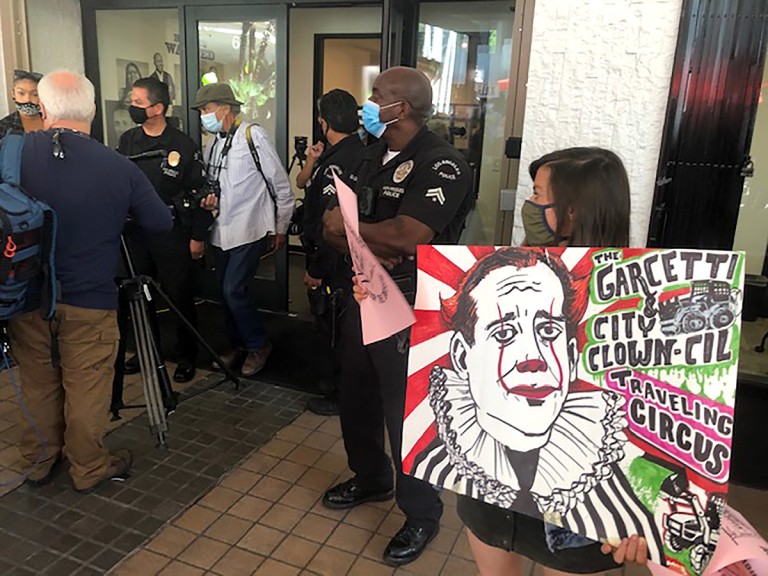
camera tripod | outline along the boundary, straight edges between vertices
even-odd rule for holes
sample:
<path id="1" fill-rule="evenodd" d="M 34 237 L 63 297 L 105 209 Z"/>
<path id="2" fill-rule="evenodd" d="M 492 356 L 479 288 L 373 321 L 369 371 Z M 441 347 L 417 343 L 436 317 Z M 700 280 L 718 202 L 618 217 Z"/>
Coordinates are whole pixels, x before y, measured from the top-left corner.
<path id="1" fill-rule="evenodd" d="M 288 169 L 288 173 L 289 175 L 297 162 L 301 171 L 304 167 L 304 163 L 307 157 L 306 155 L 308 143 L 307 137 L 303 136 L 296 136 L 294 144 L 294 153 L 290 161 Z"/>
<path id="2" fill-rule="evenodd" d="M 210 388 L 215 387 L 227 380 L 235 383 L 235 389 L 239 389 L 239 379 L 224 363 L 220 357 L 176 306 L 153 278 L 136 273 L 125 237 L 121 235 L 121 247 L 123 258 L 129 277 L 120 283 L 120 289 L 124 298 L 128 305 L 128 311 L 123 304 L 118 313 L 121 332 L 121 339 L 117 356 L 110 411 L 114 420 L 120 419 L 120 410 L 128 408 L 147 408 L 150 432 L 157 436 L 159 448 L 168 446 L 165 439 L 168 428 L 167 418 L 178 406 L 178 397 L 172 388 L 167 369 L 156 336 L 158 330 L 154 314 L 150 314 L 149 305 L 152 300 L 152 292 L 156 293 L 182 321 L 202 345 L 213 357 L 215 363 L 224 371 L 225 377 Z M 125 405 L 123 401 L 123 389 L 125 350 L 125 326 L 128 312 L 130 313 L 143 385 L 145 405 Z"/>
<path id="3" fill-rule="evenodd" d="M 288 169 L 288 173 L 290 174 L 294 166 L 298 163 L 300 170 L 304 168 L 304 159 L 298 152 L 294 152 L 294 154 L 291 159 Z"/>

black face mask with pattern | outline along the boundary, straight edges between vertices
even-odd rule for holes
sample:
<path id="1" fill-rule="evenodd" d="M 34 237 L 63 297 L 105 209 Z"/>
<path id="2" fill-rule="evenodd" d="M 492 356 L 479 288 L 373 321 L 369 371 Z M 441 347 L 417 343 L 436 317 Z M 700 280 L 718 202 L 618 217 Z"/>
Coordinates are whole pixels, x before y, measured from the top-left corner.
<path id="1" fill-rule="evenodd" d="M 14 102 L 17 110 L 21 115 L 28 116 L 33 116 L 41 114 L 41 110 L 40 105 L 30 102 Z"/>

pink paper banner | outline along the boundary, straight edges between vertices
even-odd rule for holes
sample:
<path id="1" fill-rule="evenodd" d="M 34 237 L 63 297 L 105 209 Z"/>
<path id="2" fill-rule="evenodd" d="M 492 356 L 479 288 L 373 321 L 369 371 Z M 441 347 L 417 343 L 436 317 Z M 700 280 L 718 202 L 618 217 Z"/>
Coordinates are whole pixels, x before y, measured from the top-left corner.
<path id="1" fill-rule="evenodd" d="M 747 521 L 742 515 L 727 505 L 723 514 L 718 543 L 714 554 L 702 576 L 757 576 L 768 575 L 768 544 Z M 672 568 L 663 567 L 653 563 L 649 563 L 649 568 L 653 576 L 678 576 L 686 573 Z"/>
<path id="2" fill-rule="evenodd" d="M 348 244 L 354 268 L 360 285 L 366 288 L 369 296 L 361 302 L 361 312 L 363 343 L 367 345 L 387 338 L 411 326 L 416 320 L 411 307 L 396 284 L 374 254 L 370 250 L 359 234 L 359 227 L 357 207 L 357 195 L 336 176 L 334 176 L 337 194 L 344 221 Z"/>

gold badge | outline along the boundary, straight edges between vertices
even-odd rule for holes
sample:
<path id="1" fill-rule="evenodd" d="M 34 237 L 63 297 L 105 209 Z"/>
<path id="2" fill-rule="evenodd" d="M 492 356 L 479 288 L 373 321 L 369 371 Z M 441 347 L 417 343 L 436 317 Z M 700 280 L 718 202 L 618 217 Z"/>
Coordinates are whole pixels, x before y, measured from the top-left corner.
<path id="1" fill-rule="evenodd" d="M 397 167 L 394 174 L 393 179 L 394 183 L 400 183 L 409 175 L 413 168 L 414 164 L 413 160 L 408 160 Z"/>
<path id="2" fill-rule="evenodd" d="M 177 151 L 171 151 L 168 155 L 167 159 L 168 161 L 168 165 L 172 167 L 177 167 L 181 159 L 181 154 Z"/>

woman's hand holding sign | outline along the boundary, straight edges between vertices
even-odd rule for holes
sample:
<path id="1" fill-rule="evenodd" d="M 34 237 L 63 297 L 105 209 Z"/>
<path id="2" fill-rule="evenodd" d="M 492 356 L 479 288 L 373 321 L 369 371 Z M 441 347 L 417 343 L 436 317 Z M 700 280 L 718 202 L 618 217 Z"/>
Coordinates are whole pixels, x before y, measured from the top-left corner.
<path id="1" fill-rule="evenodd" d="M 630 537 L 623 539 L 617 548 L 606 542 L 601 545 L 601 552 L 606 555 L 612 554 L 614 560 L 617 564 L 634 563 L 642 565 L 647 564 L 648 558 L 648 548 L 646 539 L 635 534 Z"/>

